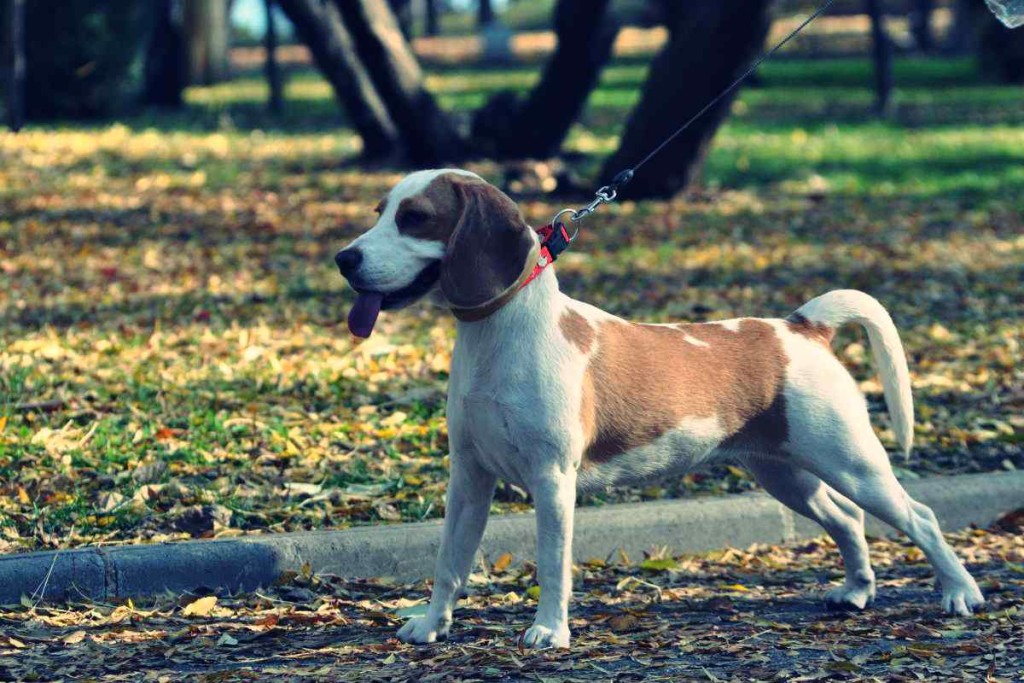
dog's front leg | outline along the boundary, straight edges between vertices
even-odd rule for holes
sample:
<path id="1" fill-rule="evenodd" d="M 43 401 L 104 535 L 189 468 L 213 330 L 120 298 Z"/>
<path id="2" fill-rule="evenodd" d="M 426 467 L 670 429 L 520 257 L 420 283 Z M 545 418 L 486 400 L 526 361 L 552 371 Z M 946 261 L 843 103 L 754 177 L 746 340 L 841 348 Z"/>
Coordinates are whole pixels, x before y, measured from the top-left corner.
<path id="1" fill-rule="evenodd" d="M 576 492 L 576 471 L 570 468 L 568 472 L 557 471 L 539 477 L 532 487 L 536 511 L 538 579 L 541 590 L 538 608 L 534 623 L 525 633 L 524 642 L 527 647 L 569 647 L 568 607 L 572 586 L 572 541 Z"/>
<path id="2" fill-rule="evenodd" d="M 460 461 L 453 453 L 441 545 L 438 553 L 431 601 L 426 616 L 411 618 L 397 633 L 400 640 L 411 643 L 429 643 L 446 639 L 451 625 L 453 608 L 467 580 L 485 528 L 496 481 L 494 476 L 486 472 L 474 463 Z"/>

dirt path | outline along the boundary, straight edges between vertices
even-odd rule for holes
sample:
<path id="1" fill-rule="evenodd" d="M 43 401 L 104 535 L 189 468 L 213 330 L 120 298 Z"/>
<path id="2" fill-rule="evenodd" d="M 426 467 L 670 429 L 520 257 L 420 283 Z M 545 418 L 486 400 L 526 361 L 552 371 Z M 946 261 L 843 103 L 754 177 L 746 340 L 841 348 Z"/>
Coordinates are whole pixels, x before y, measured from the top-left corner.
<path id="1" fill-rule="evenodd" d="M 0 680 L 102 679 L 167 681 L 290 680 L 421 681 L 466 679 L 507 681 L 628 680 L 911 680 L 1018 681 L 1024 674 L 1024 537 L 1019 529 L 964 532 L 951 537 L 990 600 L 987 611 L 970 619 L 942 615 L 930 570 L 917 550 L 905 543 L 878 541 L 871 548 L 879 578 L 879 601 L 862 614 L 829 613 L 819 601 L 826 584 L 839 578 L 835 549 L 824 540 L 790 546 L 729 550 L 699 557 L 614 558 L 578 567 L 571 650 L 535 653 L 519 649 L 516 636 L 529 623 L 535 595 L 532 567 L 509 569 L 499 557 L 488 573 L 475 574 L 470 596 L 462 602 L 450 643 L 428 647 L 410 647 L 393 640 L 402 610 L 415 612 L 426 587 L 400 585 L 384 580 L 349 582 L 329 577 L 293 576 L 267 592 L 230 597 L 170 596 L 150 604 L 42 606 L 0 611 Z"/>

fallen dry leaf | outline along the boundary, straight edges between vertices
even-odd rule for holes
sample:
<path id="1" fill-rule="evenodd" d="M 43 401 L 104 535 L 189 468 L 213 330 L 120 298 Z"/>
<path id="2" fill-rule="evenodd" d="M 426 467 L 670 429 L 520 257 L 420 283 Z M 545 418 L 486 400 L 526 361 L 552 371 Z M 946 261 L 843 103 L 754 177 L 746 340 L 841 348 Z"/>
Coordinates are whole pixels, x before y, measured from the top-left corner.
<path id="1" fill-rule="evenodd" d="M 494 562 L 492 566 L 492 571 L 497 572 L 504 572 L 510 565 L 513 559 L 513 554 L 506 552 L 499 556 Z"/>
<path id="2" fill-rule="evenodd" d="M 217 604 L 218 600 L 217 596 L 204 596 L 186 605 L 182 610 L 182 616 L 208 616 Z"/>

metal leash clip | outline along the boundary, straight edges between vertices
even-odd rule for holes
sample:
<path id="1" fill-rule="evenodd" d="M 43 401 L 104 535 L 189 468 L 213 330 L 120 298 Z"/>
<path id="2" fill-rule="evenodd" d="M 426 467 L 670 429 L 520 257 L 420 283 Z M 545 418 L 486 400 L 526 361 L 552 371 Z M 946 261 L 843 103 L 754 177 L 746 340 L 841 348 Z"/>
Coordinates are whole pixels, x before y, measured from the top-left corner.
<path id="1" fill-rule="evenodd" d="M 571 218 L 573 222 L 578 222 L 596 211 L 598 207 L 605 203 L 609 203 L 617 198 L 617 191 L 613 186 L 607 185 L 600 188 L 595 194 L 596 198 L 587 206 L 578 210 L 571 210 L 572 214 Z"/>
<path id="2" fill-rule="evenodd" d="M 632 179 L 634 173 L 633 169 L 626 169 L 615 176 L 611 184 L 603 186 L 596 191 L 594 200 L 584 208 L 578 209 L 565 208 L 560 211 L 555 215 L 550 224 L 556 227 L 562 223 L 561 216 L 570 214 L 570 222 L 577 224 L 573 233 L 568 238 L 569 243 L 575 240 L 579 233 L 580 228 L 578 224 L 585 218 L 596 211 L 602 205 L 616 200 L 618 187 L 627 183 Z"/>
<path id="3" fill-rule="evenodd" d="M 564 224 L 561 218 L 567 213 L 569 217 L 569 222 L 576 223 L 575 228 L 566 241 L 566 247 L 576 240 L 580 233 L 580 221 L 596 211 L 603 204 L 608 204 L 615 201 L 618 196 L 618 188 L 633 179 L 633 169 L 626 169 L 614 177 L 610 184 L 604 185 L 594 193 L 594 201 L 581 209 L 563 209 L 554 215 L 550 223 L 555 229 Z"/>

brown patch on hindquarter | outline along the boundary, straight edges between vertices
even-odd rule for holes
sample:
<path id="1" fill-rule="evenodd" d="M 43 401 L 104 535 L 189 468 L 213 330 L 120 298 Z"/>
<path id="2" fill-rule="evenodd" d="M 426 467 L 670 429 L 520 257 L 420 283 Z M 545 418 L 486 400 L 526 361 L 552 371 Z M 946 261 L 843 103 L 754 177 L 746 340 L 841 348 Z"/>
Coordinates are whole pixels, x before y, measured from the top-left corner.
<path id="1" fill-rule="evenodd" d="M 648 444 L 678 426 L 686 418 L 718 418 L 725 433 L 723 445 L 735 448 L 775 448 L 788 437 L 782 390 L 787 359 L 775 328 L 762 320 L 742 320 L 736 333 L 714 323 L 666 327 L 610 321 L 601 323 L 597 331 L 598 347 L 585 373 L 581 417 L 587 441 L 583 466 L 605 462 L 624 452 Z M 686 334 L 709 345 L 701 346 L 685 341 Z"/>
<path id="2" fill-rule="evenodd" d="M 803 315 L 796 311 L 786 318 L 786 322 L 788 329 L 794 333 L 805 337 L 813 341 L 819 342 L 830 348 L 835 334 L 835 329 L 823 323 L 811 321 Z"/>
<path id="3" fill-rule="evenodd" d="M 559 320 L 559 327 L 564 337 L 582 353 L 587 354 L 592 347 L 595 336 L 595 330 L 583 316 L 574 310 L 566 309 Z"/>

